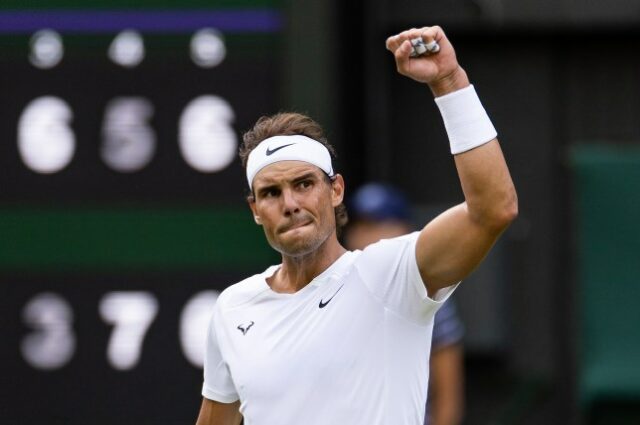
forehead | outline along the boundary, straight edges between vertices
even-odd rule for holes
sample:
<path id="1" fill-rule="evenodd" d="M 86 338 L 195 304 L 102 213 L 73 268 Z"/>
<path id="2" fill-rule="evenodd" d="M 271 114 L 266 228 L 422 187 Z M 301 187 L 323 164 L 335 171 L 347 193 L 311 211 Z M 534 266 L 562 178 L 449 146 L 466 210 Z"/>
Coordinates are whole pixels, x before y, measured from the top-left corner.
<path id="1" fill-rule="evenodd" d="M 255 189 L 261 186 L 276 184 L 287 182 L 308 174 L 312 174 L 320 178 L 324 172 L 318 167 L 312 164 L 302 161 L 292 161 L 281 161 L 268 165 L 259 171 L 254 178 L 253 183 L 253 188 Z"/>

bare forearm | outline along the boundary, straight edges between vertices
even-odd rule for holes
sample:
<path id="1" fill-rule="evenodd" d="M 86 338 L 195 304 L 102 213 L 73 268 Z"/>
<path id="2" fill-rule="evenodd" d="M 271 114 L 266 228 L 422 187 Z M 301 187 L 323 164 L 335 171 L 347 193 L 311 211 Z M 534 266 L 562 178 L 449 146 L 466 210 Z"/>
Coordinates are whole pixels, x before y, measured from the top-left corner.
<path id="1" fill-rule="evenodd" d="M 496 139 L 469 151 L 455 155 L 455 161 L 471 220 L 481 224 L 500 231 L 517 215 L 517 198 L 516 191 L 499 144 Z"/>

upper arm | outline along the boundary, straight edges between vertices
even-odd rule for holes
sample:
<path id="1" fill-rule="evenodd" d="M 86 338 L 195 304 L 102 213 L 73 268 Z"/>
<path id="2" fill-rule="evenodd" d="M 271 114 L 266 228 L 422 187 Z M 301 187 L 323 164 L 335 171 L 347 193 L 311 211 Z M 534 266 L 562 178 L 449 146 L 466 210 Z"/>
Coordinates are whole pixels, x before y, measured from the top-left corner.
<path id="1" fill-rule="evenodd" d="M 503 230 L 485 226 L 473 220 L 468 211 L 467 203 L 462 203 L 441 214 L 425 226 L 420 233 L 416 246 L 416 258 L 422 279 L 431 295 L 439 289 L 456 283 L 462 280 L 472 272 L 485 257 Z"/>
<path id="2" fill-rule="evenodd" d="M 239 411 L 240 402 L 238 401 L 231 403 L 223 403 L 203 398 L 203 400 L 196 424 L 197 425 L 239 425 L 241 422 L 242 416 Z"/>

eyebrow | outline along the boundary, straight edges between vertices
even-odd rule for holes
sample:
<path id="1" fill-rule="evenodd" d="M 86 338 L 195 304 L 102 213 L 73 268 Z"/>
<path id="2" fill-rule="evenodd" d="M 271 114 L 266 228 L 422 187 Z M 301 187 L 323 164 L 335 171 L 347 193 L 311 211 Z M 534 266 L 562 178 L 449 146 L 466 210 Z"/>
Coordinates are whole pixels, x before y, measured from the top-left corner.
<path id="1" fill-rule="evenodd" d="M 315 173 L 311 172 L 310 172 L 302 175 L 291 180 L 292 181 L 290 182 L 294 184 L 304 180 L 313 179 L 317 179 L 317 175 Z"/>
<path id="2" fill-rule="evenodd" d="M 277 184 L 268 184 L 264 186 L 257 189 L 258 190 L 254 189 L 254 193 L 262 195 L 262 194 L 266 193 L 271 190 L 279 188 Z"/>
<path id="3" fill-rule="evenodd" d="M 296 177 L 288 181 L 289 183 L 294 184 L 298 183 L 305 180 L 313 179 L 317 180 L 318 176 L 313 172 L 308 172 L 304 174 Z M 255 193 L 259 193 L 261 194 L 273 189 L 277 189 L 280 185 L 277 183 L 266 183 L 265 186 L 260 187 L 255 190 Z"/>

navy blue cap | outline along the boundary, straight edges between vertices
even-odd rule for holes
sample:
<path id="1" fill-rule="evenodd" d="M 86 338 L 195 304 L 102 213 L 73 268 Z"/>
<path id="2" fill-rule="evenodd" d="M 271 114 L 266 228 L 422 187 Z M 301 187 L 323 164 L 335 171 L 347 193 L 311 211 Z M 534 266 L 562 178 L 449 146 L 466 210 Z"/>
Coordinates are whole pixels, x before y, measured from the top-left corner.
<path id="1" fill-rule="evenodd" d="M 349 214 L 353 219 L 366 219 L 379 221 L 388 220 L 393 220 L 408 221 L 410 217 L 409 206 L 404 194 L 397 189 L 390 185 L 381 183 L 369 183 L 359 188 L 353 196 L 348 204 Z"/>

